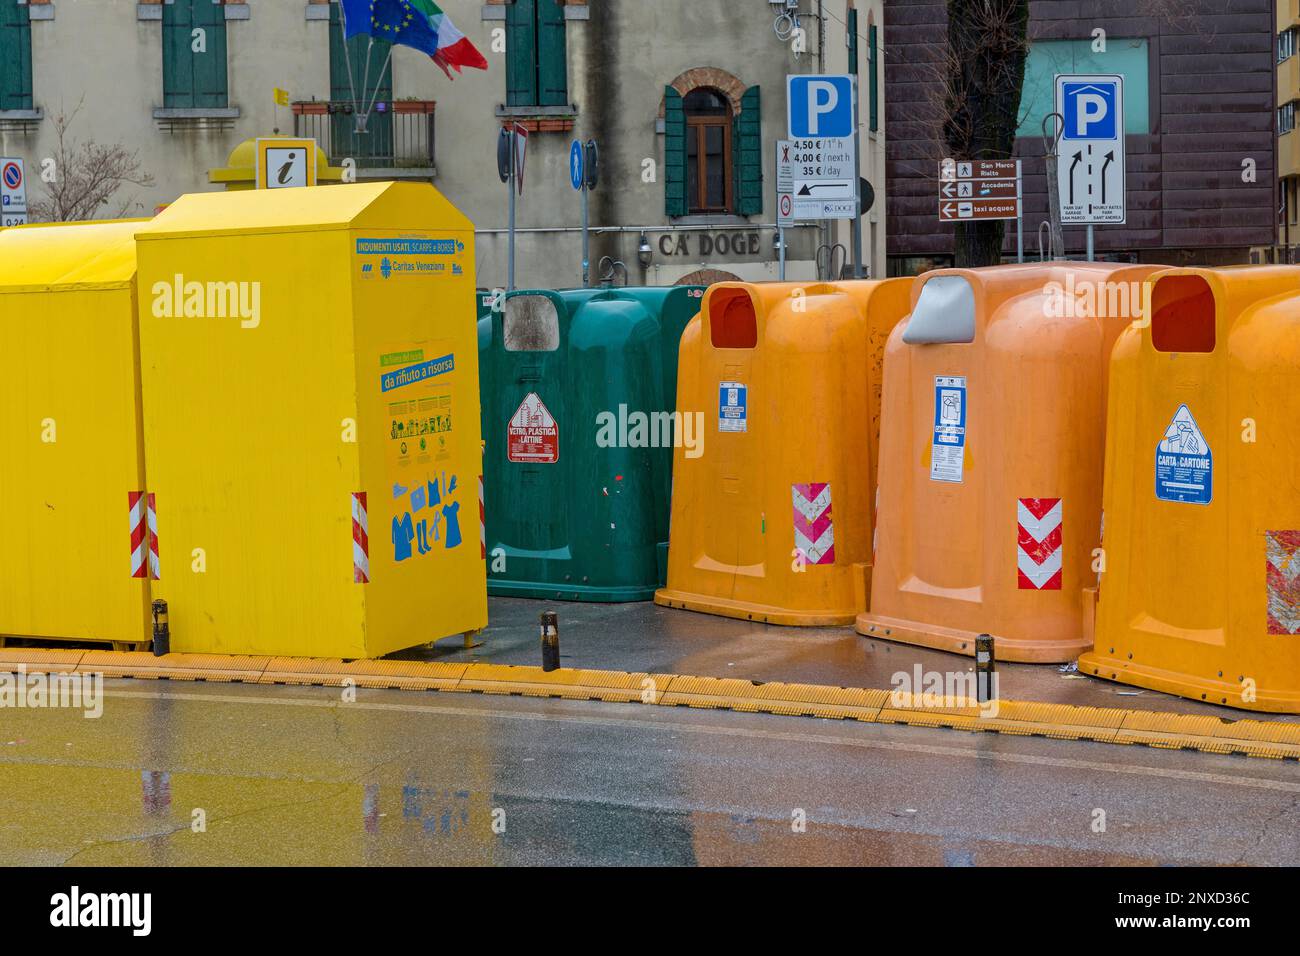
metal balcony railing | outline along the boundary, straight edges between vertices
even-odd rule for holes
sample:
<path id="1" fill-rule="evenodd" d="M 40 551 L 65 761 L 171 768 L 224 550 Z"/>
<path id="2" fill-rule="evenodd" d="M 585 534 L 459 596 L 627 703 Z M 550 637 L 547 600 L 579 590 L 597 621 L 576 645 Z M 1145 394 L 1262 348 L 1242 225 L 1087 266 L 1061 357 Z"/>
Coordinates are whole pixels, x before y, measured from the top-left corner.
<path id="1" fill-rule="evenodd" d="M 354 159 L 357 169 L 392 168 L 433 169 L 435 165 L 435 101 L 403 100 L 376 102 L 367 118 L 364 131 L 358 129 L 355 105 L 349 101 L 312 101 L 293 102 L 294 136 L 315 139 L 329 158 L 332 165 L 340 165 L 348 158 Z"/>

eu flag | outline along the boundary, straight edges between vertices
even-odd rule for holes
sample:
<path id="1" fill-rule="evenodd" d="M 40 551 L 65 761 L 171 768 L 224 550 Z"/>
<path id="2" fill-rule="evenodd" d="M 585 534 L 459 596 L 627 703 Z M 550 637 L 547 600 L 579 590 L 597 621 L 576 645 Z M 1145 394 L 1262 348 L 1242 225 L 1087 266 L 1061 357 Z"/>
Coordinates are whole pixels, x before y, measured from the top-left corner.
<path id="1" fill-rule="evenodd" d="M 438 34 L 426 13 L 419 8 L 426 5 L 410 0 L 341 0 L 345 22 L 345 38 L 363 34 L 386 40 L 393 44 L 410 46 L 432 56 L 438 53 Z"/>

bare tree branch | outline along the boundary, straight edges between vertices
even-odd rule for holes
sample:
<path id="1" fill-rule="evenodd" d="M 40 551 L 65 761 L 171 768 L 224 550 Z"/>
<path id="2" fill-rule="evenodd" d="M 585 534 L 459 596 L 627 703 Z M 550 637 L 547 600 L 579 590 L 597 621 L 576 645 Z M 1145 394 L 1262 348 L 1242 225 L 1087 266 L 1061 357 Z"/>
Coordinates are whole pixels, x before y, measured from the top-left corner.
<path id="1" fill-rule="evenodd" d="M 84 97 L 70 112 L 61 108 L 51 118 L 55 139 L 52 182 L 42 167 L 41 182 L 45 197 L 32 201 L 30 208 L 35 221 L 81 221 L 106 217 L 101 211 L 125 185 L 147 188 L 154 186 L 153 177 L 142 169 L 137 153 L 119 144 L 101 144 L 94 141 L 79 142 L 71 136 L 70 129 L 84 103 Z M 135 201 L 133 194 L 125 200 L 118 200 L 116 218 L 122 217 Z"/>

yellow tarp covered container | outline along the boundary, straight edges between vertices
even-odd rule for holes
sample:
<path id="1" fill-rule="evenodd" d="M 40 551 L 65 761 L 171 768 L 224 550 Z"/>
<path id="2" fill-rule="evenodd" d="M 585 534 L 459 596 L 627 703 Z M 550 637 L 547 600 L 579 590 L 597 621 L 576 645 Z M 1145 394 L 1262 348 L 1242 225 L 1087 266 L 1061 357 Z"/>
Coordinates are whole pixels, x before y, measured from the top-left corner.
<path id="1" fill-rule="evenodd" d="M 486 584 L 478 506 L 481 457 L 475 317 L 473 225 L 436 190 L 424 184 L 377 183 L 183 196 L 138 233 L 140 331 L 148 484 L 156 499 L 161 576 L 153 591 L 169 603 L 172 649 L 187 652 L 373 657 L 486 625 Z"/>
<path id="2" fill-rule="evenodd" d="M 133 559 L 146 575 L 146 551 L 133 547 L 129 496 L 144 489 L 136 334 L 134 221 L 15 227 L 0 231 L 0 319 L 5 343 L 0 352 L 0 498 L 4 503 L 4 547 L 0 555 L 0 634 L 109 641 L 141 641 L 149 639 L 149 579 L 132 576 Z"/>
<path id="3" fill-rule="evenodd" d="M 849 624 L 865 606 L 869 589 L 879 411 L 881 354 L 892 327 L 908 310 L 911 279 L 806 285 L 719 283 L 706 291 L 700 314 L 689 323 L 680 344 L 677 409 L 702 418 L 702 445 L 675 448 L 667 584 L 654 595 L 657 604 L 776 624 L 799 625 Z"/>
<path id="4" fill-rule="evenodd" d="M 1300 267 L 1165 270 L 1150 280 L 1150 321 L 1126 330 L 1116 345 L 1111 365 L 1105 489 L 1104 570 L 1100 577 L 1094 648 L 1079 659 L 1080 672 L 1217 704 L 1257 711 L 1300 713 L 1300 450 L 1294 422 L 1300 414 L 1300 338 L 1295 331 L 1300 308 Z"/>
<path id="5" fill-rule="evenodd" d="M 918 280 L 910 316 L 893 331 L 885 356 L 878 537 L 870 610 L 858 617 L 855 628 L 862 634 L 974 656 L 977 636 L 992 635 L 998 660 L 1049 662 L 1074 660 L 1089 645 L 1083 622 L 1086 589 L 1095 585 L 1094 554 L 1100 540 L 1106 379 L 1110 351 L 1117 337 L 1140 310 L 1142 282 L 1157 267 L 1086 263 L 1052 263 L 934 271 Z"/>

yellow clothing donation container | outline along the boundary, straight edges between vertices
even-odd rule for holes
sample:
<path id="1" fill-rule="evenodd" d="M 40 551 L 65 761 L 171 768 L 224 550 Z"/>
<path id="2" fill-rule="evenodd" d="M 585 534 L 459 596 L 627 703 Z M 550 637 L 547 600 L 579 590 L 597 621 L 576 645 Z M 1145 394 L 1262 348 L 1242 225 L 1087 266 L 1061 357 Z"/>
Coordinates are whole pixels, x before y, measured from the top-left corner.
<path id="1" fill-rule="evenodd" d="M 1155 267 L 1061 262 L 935 271 L 917 281 L 911 314 L 892 334 L 885 357 L 878 534 L 870 611 L 857 617 L 856 630 L 865 635 L 973 655 L 977 635 L 992 635 L 997 659 L 1033 662 L 1070 661 L 1089 646 L 1083 627 L 1083 589 L 1094 585 L 1093 557 L 1100 535 L 1107 364 L 1115 338 L 1140 310 L 1142 281 Z"/>
<path id="2" fill-rule="evenodd" d="M 911 279 L 806 285 L 719 283 L 706 291 L 700 315 L 689 323 L 680 344 L 677 408 L 701 424 L 702 444 L 675 448 L 667 584 L 654 595 L 657 604 L 776 624 L 799 625 L 848 625 L 865 605 L 870 576 L 881 353 L 890 331 L 908 308 Z"/>
<path id="3" fill-rule="evenodd" d="M 1104 572 L 1100 576 L 1094 649 L 1080 658 L 1079 672 L 1214 703 L 1256 711 L 1300 713 L 1300 500 L 1295 487 L 1300 461 L 1294 420 L 1300 416 L 1300 339 L 1295 330 L 1300 308 L 1300 267 L 1167 270 L 1150 279 L 1150 323 L 1124 332 L 1112 357 L 1105 490 Z"/>
<path id="4" fill-rule="evenodd" d="M 374 183 L 185 195 L 138 233 L 140 337 L 148 491 L 155 497 L 161 572 L 154 594 L 169 601 L 172 649 L 190 652 L 372 657 L 486 625 L 486 581 L 478 507 L 481 458 L 475 318 L 473 225 L 429 184 Z"/>
<path id="5" fill-rule="evenodd" d="M 136 342 L 135 233 L 138 221 L 23 226 L 0 231 L 0 315 L 5 343 L 0 355 L 0 491 L 5 505 L 5 547 L 0 554 L 0 635 L 141 643 L 150 638 L 148 552 L 145 541 L 144 468 Z"/>

